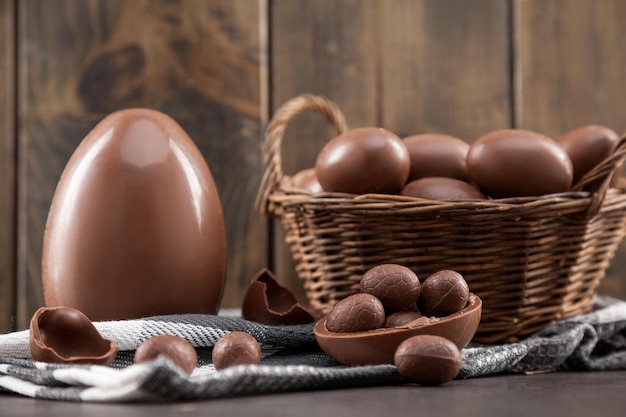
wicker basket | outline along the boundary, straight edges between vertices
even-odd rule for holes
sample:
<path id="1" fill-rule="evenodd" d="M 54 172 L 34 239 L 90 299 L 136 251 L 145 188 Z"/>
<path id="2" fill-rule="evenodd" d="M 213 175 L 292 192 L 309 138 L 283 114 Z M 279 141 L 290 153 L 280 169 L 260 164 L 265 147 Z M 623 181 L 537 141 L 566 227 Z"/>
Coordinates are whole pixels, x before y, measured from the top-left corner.
<path id="1" fill-rule="evenodd" d="M 545 196 L 478 201 L 444 202 L 381 194 L 355 195 L 325 192 L 312 194 L 291 186 L 291 177 L 283 175 L 281 164 L 281 143 L 287 123 L 300 112 L 313 111 L 324 114 L 338 133 L 346 130 L 345 118 L 335 104 L 320 96 L 300 95 L 285 103 L 276 113 L 268 125 L 264 147 L 266 169 L 257 199 L 258 210 L 281 218 L 288 244 L 311 305 L 327 313 L 338 300 L 358 291 L 361 275 L 368 269 L 380 263 L 399 263 L 411 268 L 423 279 L 440 269 L 456 269 L 464 275 L 471 290 L 483 300 L 482 320 L 474 340 L 483 343 L 510 342 L 524 337 L 560 319 L 587 312 L 592 308 L 596 289 L 625 234 L 626 222 L 626 191 L 610 187 L 612 174 L 626 157 L 624 145 L 573 188 L 579 190 L 593 186 L 594 191 L 575 191 Z"/>

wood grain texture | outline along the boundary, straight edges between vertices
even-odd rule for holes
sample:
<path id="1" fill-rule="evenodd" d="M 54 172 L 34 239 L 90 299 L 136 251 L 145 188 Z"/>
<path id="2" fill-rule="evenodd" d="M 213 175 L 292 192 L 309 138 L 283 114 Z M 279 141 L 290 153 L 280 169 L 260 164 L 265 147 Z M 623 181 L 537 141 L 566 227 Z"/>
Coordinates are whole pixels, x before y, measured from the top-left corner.
<path id="1" fill-rule="evenodd" d="M 43 303 L 40 273 L 41 248 L 47 212 L 58 180 L 65 164 L 80 141 L 91 128 L 107 114 L 124 107 L 147 107 L 163 111 L 176 119 L 195 141 L 209 164 L 222 200 L 229 244 L 229 266 L 227 287 L 222 307 L 238 306 L 251 277 L 264 265 L 267 256 L 265 223 L 253 209 L 253 202 L 260 179 L 260 131 L 262 123 L 259 73 L 266 60 L 262 57 L 259 26 L 264 17 L 258 0 L 181 0 L 177 1 L 69 0 L 50 1 L 29 0 L 20 3 L 20 116 L 21 120 L 20 143 L 19 232 L 20 248 L 18 260 L 18 327 L 23 328 L 35 309 Z"/>
<path id="2" fill-rule="evenodd" d="M 624 69 L 626 65 L 626 34 L 623 25 L 626 14 L 626 2 L 618 0 L 515 0 L 516 26 L 517 73 L 519 127 L 535 130 L 554 137 L 576 127 L 591 124 L 603 124 L 621 133 L 626 131 L 626 85 L 624 81 Z M 622 244 L 600 288 L 600 292 L 626 299 L 626 245 Z"/>
<path id="3" fill-rule="evenodd" d="M 14 202 L 15 182 L 15 71 L 14 49 L 15 37 L 14 0 L 0 0 L 0 334 L 12 330 L 12 324 L 15 311 L 15 276 L 14 272 L 15 238 Z"/>
<path id="4" fill-rule="evenodd" d="M 312 93 L 326 96 L 337 103 L 344 113 L 350 127 L 373 125 L 387 128 L 401 136 L 422 132 L 440 132 L 456 135 L 468 141 L 487 131 L 511 126 L 510 18 L 508 1 L 488 0 L 466 2 L 462 0 L 429 1 L 419 0 L 362 1 L 358 0 L 309 0 L 303 1 L 277 0 L 272 2 L 271 19 L 271 101 L 274 110 L 287 99 L 301 93 Z M 283 147 L 284 171 L 288 174 L 313 166 L 316 154 L 332 136 L 321 117 L 303 115 L 289 124 Z M 295 290 L 301 289 L 288 250 L 282 242 L 281 227 L 276 225 L 274 268 L 278 277 Z"/>

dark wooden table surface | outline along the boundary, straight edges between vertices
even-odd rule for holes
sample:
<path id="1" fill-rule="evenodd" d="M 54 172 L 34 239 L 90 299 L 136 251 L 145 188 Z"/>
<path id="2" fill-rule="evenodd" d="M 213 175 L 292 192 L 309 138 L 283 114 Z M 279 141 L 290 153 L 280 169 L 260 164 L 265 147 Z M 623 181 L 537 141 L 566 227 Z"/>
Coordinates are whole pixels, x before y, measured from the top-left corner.
<path id="1" fill-rule="evenodd" d="M 31 399 L 0 393 L 0 413 L 3 417 L 14 416 L 45 416 L 49 417 L 79 415 L 115 417 L 125 415 L 158 417 L 175 415 L 196 416 L 296 416 L 300 417 L 313 416 L 343 417 L 384 416 L 388 417 L 409 416 L 449 417 L 462 416 L 500 417 L 529 416 L 536 417 L 547 416 L 579 417 L 626 416 L 626 371 L 585 373 L 553 373 L 533 375 L 519 375 L 497 376 L 456 381 L 440 387 L 425 387 L 412 385 L 301 392 L 216 400 L 189 402 L 129 404 L 103 404 L 56 402 Z"/>

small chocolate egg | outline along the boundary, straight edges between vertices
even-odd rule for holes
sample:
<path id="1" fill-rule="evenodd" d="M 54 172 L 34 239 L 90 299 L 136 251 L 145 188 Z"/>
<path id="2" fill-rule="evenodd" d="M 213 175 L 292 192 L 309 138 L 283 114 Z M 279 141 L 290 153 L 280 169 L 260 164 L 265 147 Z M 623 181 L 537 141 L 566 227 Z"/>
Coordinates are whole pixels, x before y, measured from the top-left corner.
<path id="1" fill-rule="evenodd" d="M 69 307 L 41 307 L 34 314 L 30 322 L 29 343 L 31 353 L 33 360 L 54 363 L 88 363 L 108 366 L 113 362 L 118 350 L 118 342 L 104 338 L 94 326 L 87 316 L 80 311 Z"/>
<path id="2" fill-rule="evenodd" d="M 464 181 L 452 178 L 440 177 L 428 177 L 412 181 L 405 185 L 400 192 L 400 195 L 426 199 L 443 201 L 448 200 L 475 200 L 486 199 L 486 196 L 477 188 L 473 185 Z"/>
<path id="3" fill-rule="evenodd" d="M 261 360 L 262 353 L 260 345 L 256 339 L 251 335 L 245 332 L 239 331 L 234 331 L 220 338 L 215 344 L 212 351 L 212 361 L 216 370 L 221 370 L 230 367 L 240 365 L 258 365 Z"/>
<path id="4" fill-rule="evenodd" d="M 443 337 L 435 335 L 419 335 L 408 338 L 399 344 L 394 355 L 394 363 L 399 374 L 408 380 L 425 385 L 435 386 L 444 384 L 454 379 L 460 371 L 462 360 L 460 349 L 451 341 Z"/>
<path id="5" fill-rule="evenodd" d="M 394 264 L 380 264 L 369 269 L 364 273 L 360 281 L 360 288 L 362 292 L 373 295 L 379 299 L 387 311 L 400 310 L 406 310 L 415 306 L 420 294 L 420 281 L 414 271 L 404 265 Z"/>
<path id="6" fill-rule="evenodd" d="M 43 242 L 42 273 L 45 301 L 48 306 L 67 306 L 80 309 L 93 321 L 137 318 L 145 316 L 186 313 L 214 314 L 218 311 L 225 284 L 227 257 L 225 226 L 219 196 L 210 171 L 200 151 L 182 128 L 170 117 L 157 111 L 145 109 L 128 109 L 111 114 L 100 122 L 82 141 L 65 167 L 52 200 Z"/>
<path id="7" fill-rule="evenodd" d="M 317 156 L 315 170 L 318 180 L 325 191 L 357 194 L 372 193 L 397 193 L 407 181 L 410 169 L 410 160 L 408 151 L 403 141 L 396 135 L 382 128 L 371 127 L 355 128 L 338 136 L 327 143 Z"/>
<path id="8" fill-rule="evenodd" d="M 160 356 L 165 356 L 180 368 L 186 375 L 191 375 L 197 364 L 198 360 L 198 356 L 196 350 L 188 341 L 181 337 L 172 335 L 158 335 L 149 338 L 140 344 L 135 351 L 133 362 L 137 364 L 151 361 Z"/>
<path id="9" fill-rule="evenodd" d="M 371 294 L 363 293 L 355 293 L 341 300 L 335 304 L 326 319 L 326 328 L 328 331 L 341 333 L 348 332 L 356 332 L 376 329 L 384 326 L 385 320 L 385 312 L 383 304 L 378 298 Z"/>
<path id="10" fill-rule="evenodd" d="M 463 276 L 459 272 L 452 270 L 441 270 L 429 276 L 422 284 L 422 289 L 418 304 L 420 310 L 424 315 L 441 317 L 450 315 L 459 311 L 466 307 L 469 296 L 469 287 Z"/>
<path id="11" fill-rule="evenodd" d="M 467 170 L 466 157 L 471 145 L 458 138 L 444 134 L 432 133 L 424 133 L 410 136 L 403 138 L 409 152 L 411 164 L 410 174 L 408 180 L 409 182 L 420 178 L 429 177 L 444 177 L 453 178 L 468 182 L 469 178 Z"/>
<path id="12" fill-rule="evenodd" d="M 425 320 L 429 320 L 423 316 L 419 311 L 398 311 L 391 314 L 387 315 L 384 327 L 393 327 L 402 326 L 421 318 Z"/>
<path id="13" fill-rule="evenodd" d="M 561 136 L 556 140 L 559 145 L 569 156 L 573 165 L 573 182 L 575 183 L 593 168 L 612 154 L 618 144 L 620 137 L 616 132 L 607 127 L 599 125 L 587 125 L 571 130 Z"/>
<path id="14" fill-rule="evenodd" d="M 529 196 L 537 196 L 568 191 L 572 186 L 573 170 L 572 163 L 566 152 L 552 139 L 541 134 L 525 130 L 515 129 L 506 129 L 491 132 L 481 137 L 471 144 L 467 159 L 468 172 L 473 183 L 477 185 L 487 195 L 494 198 L 499 198 Z"/>

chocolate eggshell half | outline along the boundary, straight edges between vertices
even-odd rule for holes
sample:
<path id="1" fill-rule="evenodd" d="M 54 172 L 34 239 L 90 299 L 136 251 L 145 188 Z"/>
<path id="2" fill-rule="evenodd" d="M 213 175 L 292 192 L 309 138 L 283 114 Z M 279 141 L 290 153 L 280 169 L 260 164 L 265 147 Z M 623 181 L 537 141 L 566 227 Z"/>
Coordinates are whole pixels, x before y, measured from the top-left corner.
<path id="1" fill-rule="evenodd" d="M 396 350 L 400 343 L 411 336 L 426 334 L 440 336 L 450 340 L 460 349 L 466 346 L 472 339 L 478 327 L 481 318 L 482 302 L 478 296 L 470 294 L 468 304 L 463 310 L 446 317 L 436 318 L 422 317 L 403 326 L 390 328 L 384 328 L 362 332 L 346 333 L 336 333 L 326 330 L 326 318 L 321 319 L 314 327 L 314 333 L 319 346 L 329 355 L 339 362 L 345 365 L 393 364 Z"/>
<path id="2" fill-rule="evenodd" d="M 116 356 L 119 342 L 103 338 L 86 315 L 78 310 L 67 307 L 46 308 L 42 307 L 35 312 L 30 323 L 29 345 L 33 360 L 52 363 L 87 363 L 103 365 L 110 365 Z"/>
<path id="3" fill-rule="evenodd" d="M 188 313 L 215 314 L 219 308 L 226 279 L 227 248 L 225 228 L 220 200 L 211 172 L 198 148 L 182 128 L 170 117 L 157 111 L 146 109 L 127 109 L 112 114 L 101 121 L 81 142 L 65 167 L 52 200 L 43 241 L 42 275 L 46 306 L 69 306 L 81 310 L 93 321 L 126 319 L 157 315 Z"/>

